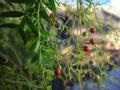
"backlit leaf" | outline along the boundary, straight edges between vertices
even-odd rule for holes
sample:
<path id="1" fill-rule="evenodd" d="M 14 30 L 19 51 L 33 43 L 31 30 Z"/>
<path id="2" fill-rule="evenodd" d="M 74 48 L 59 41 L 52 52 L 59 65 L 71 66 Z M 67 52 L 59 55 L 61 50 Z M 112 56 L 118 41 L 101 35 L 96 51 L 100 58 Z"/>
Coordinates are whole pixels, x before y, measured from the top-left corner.
<path id="1" fill-rule="evenodd" d="M 30 18 L 26 17 L 26 20 L 27 24 L 34 34 L 37 34 L 37 31 L 35 27 L 33 22 L 32 22 Z"/>
<path id="2" fill-rule="evenodd" d="M 55 15 L 56 11 L 56 8 L 54 0 L 47 0 L 50 1 L 46 3 L 46 5 L 50 10 L 54 12 Z"/>
<path id="3" fill-rule="evenodd" d="M 50 18 L 44 9 L 42 5 L 41 7 L 40 16 L 50 23 L 51 24 L 53 24 Z"/>

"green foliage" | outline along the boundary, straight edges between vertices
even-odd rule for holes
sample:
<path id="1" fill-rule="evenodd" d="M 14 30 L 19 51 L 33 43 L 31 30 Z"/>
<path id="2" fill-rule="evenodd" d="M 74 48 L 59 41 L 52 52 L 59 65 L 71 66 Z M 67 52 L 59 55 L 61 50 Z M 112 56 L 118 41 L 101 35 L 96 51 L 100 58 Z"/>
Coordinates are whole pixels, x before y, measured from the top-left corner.
<path id="1" fill-rule="evenodd" d="M 33 0 L 6 0 L 7 2 L 12 3 L 19 3 L 17 4 L 23 3 L 24 4 L 29 2 Z"/>
<path id="2" fill-rule="evenodd" d="M 1 24 L 0 27 L 13 28 L 15 28 L 19 26 L 17 24 L 9 23 L 3 23 L 5 24 Z"/>
<path id="3" fill-rule="evenodd" d="M 20 17 L 24 15 L 23 12 L 13 11 L 9 11 L 11 12 L 6 12 L 0 13 L 0 17 Z"/>
<path id="4" fill-rule="evenodd" d="M 55 15 L 56 13 L 56 7 L 54 1 L 55 0 L 47 0 L 49 1 L 44 4 L 50 9 L 50 10 L 54 12 Z"/>
<path id="5" fill-rule="evenodd" d="M 88 28 L 86 29 L 91 29 L 91 25 L 95 25 L 101 29 L 101 24 L 98 19 L 94 23 L 95 13 L 94 13 L 97 4 L 93 4 L 91 0 L 87 0 L 89 4 L 88 4 L 87 8 L 83 9 L 81 4 L 77 3 L 77 10 L 70 16 L 73 16 L 73 20 L 73 24 L 71 28 L 69 28 L 65 25 L 62 25 L 58 28 L 55 27 L 55 21 L 51 19 L 51 18 L 48 13 L 47 9 L 53 13 L 55 18 L 56 17 L 57 7 L 56 8 L 56 3 L 60 3 L 54 0 L 4 0 L 6 1 L 5 6 L 10 7 L 12 7 L 10 9 L 6 11 L 6 10 L 1 11 L 0 16 L 0 18 L 4 19 L 0 23 L 0 29 L 1 27 L 0 36 L 0 58 L 2 61 L 2 63 L 0 63 L 0 74 L 1 78 L 0 87 L 1 90 L 12 90 L 16 89 L 23 90 L 49 90 L 53 89 L 51 84 L 54 77 L 54 69 L 60 69 L 60 65 L 62 64 L 64 68 L 61 69 L 63 76 L 57 77 L 63 80 L 67 78 L 69 82 L 80 83 L 80 84 L 82 88 L 82 78 L 85 78 L 85 74 L 89 72 L 91 73 L 93 72 L 91 66 L 90 68 L 90 65 L 88 69 L 83 71 L 84 64 L 85 58 L 85 53 L 82 49 L 83 44 L 79 44 L 79 39 L 84 36 L 92 37 L 90 32 L 88 31 L 76 36 L 75 40 L 72 35 L 72 34 L 71 35 L 70 39 L 69 39 L 63 40 L 60 41 L 58 37 L 56 37 L 56 31 L 57 33 L 59 28 L 60 29 L 62 34 L 63 28 L 68 32 L 65 33 L 72 33 L 70 30 L 72 30 L 74 26 L 75 21 L 74 20 L 78 19 L 78 23 L 77 27 L 81 30 L 82 33 L 82 21 L 86 22 Z M 68 50 L 67 54 L 65 55 L 61 55 L 62 50 L 59 49 L 58 43 L 60 42 L 68 46 L 70 45 L 70 40 L 72 37 L 76 43 L 72 49 Z M 104 76 L 104 73 L 102 73 L 106 71 L 99 66 L 100 60 L 98 59 L 101 59 L 98 53 L 102 51 L 95 45 L 93 50 L 96 50 L 97 54 L 96 59 L 98 60 L 96 62 L 98 66 L 95 72 L 100 73 L 100 77 Z M 51 25 L 51 30 L 45 30 L 49 27 L 44 25 L 49 24 Z M 19 18 L 15 21 L 17 22 L 12 22 L 9 18 L 13 18 L 11 19 Z M 92 13 L 90 10 L 93 5 L 94 9 Z M 1 2 L 0 2 L 1 5 L 3 3 Z"/>

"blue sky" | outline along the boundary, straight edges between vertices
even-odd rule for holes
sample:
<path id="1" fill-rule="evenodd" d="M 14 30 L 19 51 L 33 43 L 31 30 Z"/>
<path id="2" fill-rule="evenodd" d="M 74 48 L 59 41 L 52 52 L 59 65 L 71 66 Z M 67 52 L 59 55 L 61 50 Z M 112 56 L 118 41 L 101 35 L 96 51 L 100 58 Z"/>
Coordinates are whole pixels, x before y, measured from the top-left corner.
<path id="1" fill-rule="evenodd" d="M 77 0 L 59 0 L 62 2 L 75 2 Z M 95 2 L 98 1 L 101 3 L 106 2 L 104 1 L 108 1 L 106 0 L 91 0 Z M 85 1 L 87 0 L 83 0 L 83 2 Z M 109 0 L 110 1 L 112 0 Z"/>
<path id="2" fill-rule="evenodd" d="M 102 7 L 105 7 L 106 5 L 106 4 L 110 4 L 111 2 L 112 1 L 113 2 L 118 0 L 93 0 L 91 1 L 96 2 L 103 3 L 108 2 L 105 4 L 102 4 Z M 58 1 L 65 2 L 69 2 L 76 3 L 77 0 L 60 0 Z M 82 0 L 84 4 L 85 2 L 86 4 L 86 0 Z"/>
<path id="3" fill-rule="evenodd" d="M 102 3 L 106 1 L 108 1 L 107 5 L 106 6 L 105 4 L 101 6 L 107 10 L 111 8 L 113 9 L 111 9 L 112 11 L 111 12 L 115 13 L 113 14 L 118 14 L 119 13 L 120 15 L 120 0 L 91 0 L 95 2 L 97 2 L 95 1 Z M 62 2 L 67 2 L 65 1 L 75 3 L 77 1 L 75 0 L 58 0 Z M 84 2 L 87 0 L 82 0 Z"/>
<path id="4" fill-rule="evenodd" d="M 91 1 L 96 2 L 105 3 L 103 2 L 107 1 L 109 2 L 106 4 L 112 5 L 110 6 L 114 7 L 114 9 L 118 9 L 116 10 L 120 11 L 120 0 L 93 0 Z M 58 1 L 65 2 L 70 2 L 75 3 L 77 1 L 75 0 L 60 0 Z M 87 0 L 82 0 L 84 2 Z M 105 6 L 104 4 L 103 7 Z"/>

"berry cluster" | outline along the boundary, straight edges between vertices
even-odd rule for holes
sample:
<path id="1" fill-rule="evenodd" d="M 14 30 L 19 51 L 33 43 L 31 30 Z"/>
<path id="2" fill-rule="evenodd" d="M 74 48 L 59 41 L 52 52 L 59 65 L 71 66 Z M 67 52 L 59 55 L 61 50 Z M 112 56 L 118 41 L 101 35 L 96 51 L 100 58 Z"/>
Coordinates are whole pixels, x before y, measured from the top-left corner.
<path id="1" fill-rule="evenodd" d="M 90 51 L 90 47 L 88 45 L 84 45 L 83 47 L 83 51 L 87 52 Z M 90 29 L 90 33 L 92 34 L 96 33 L 96 27 L 95 29 L 94 27 Z M 95 44 L 95 38 L 94 40 L 93 38 L 89 40 L 89 43 L 93 45 Z M 86 36 L 86 32 L 84 32 L 83 31 L 82 36 Z"/>
<path id="2" fill-rule="evenodd" d="M 94 83 L 98 83 L 100 80 L 100 76 L 95 74 L 94 71 L 92 75 L 92 80 Z M 83 47 L 83 51 L 86 52 L 90 51 L 90 47 L 88 45 L 84 45 Z M 89 41 L 90 44 L 94 45 L 96 43 L 95 39 L 91 38 Z M 95 29 L 94 27 L 90 29 L 90 33 L 92 34 L 96 33 L 96 27 Z M 92 65 L 94 64 L 94 61 L 89 61 L 89 64 Z M 86 36 L 87 35 L 85 31 L 84 33 L 83 31 L 82 36 Z"/>

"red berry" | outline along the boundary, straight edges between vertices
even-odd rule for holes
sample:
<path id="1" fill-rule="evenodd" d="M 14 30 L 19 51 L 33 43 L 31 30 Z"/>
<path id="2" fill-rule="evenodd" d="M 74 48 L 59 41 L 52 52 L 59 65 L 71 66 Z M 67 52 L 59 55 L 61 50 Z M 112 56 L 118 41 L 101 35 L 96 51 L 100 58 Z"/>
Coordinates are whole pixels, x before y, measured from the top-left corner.
<path id="1" fill-rule="evenodd" d="M 89 46 L 85 45 L 84 47 L 83 45 L 83 49 L 86 53 L 87 52 L 90 50 Z"/>
<path id="2" fill-rule="evenodd" d="M 51 13 L 50 16 L 51 20 L 54 20 L 55 18 L 54 13 Z"/>
<path id="3" fill-rule="evenodd" d="M 58 76 L 62 73 L 61 72 L 58 68 L 58 70 L 54 70 L 54 75 Z"/>
<path id="4" fill-rule="evenodd" d="M 95 44 L 95 39 L 91 39 L 88 41 L 92 44 Z"/>
<path id="5" fill-rule="evenodd" d="M 90 31 L 91 33 L 95 33 L 96 32 L 96 28 L 92 27 L 94 28 L 91 28 Z"/>

